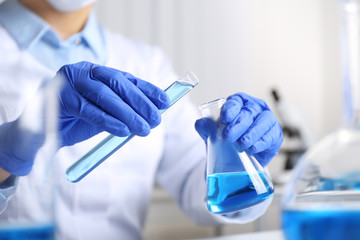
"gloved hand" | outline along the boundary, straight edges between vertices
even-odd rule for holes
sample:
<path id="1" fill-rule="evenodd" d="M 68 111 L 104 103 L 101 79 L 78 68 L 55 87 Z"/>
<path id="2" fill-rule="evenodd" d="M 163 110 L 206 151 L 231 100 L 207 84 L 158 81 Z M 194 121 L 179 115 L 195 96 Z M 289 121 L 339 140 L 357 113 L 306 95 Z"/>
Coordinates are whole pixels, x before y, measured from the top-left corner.
<path id="1" fill-rule="evenodd" d="M 155 127 L 161 122 L 161 116 L 158 110 L 168 108 L 171 102 L 164 91 L 151 84 L 133 76 L 128 73 L 106 67 L 85 62 L 63 66 L 55 76 L 63 79 L 63 85 L 58 94 L 60 103 L 59 128 L 62 141 L 61 146 L 71 145 L 84 140 L 104 130 L 118 136 L 127 136 L 130 132 L 136 135 L 144 136 L 150 133 L 150 129 Z M 35 156 L 45 140 L 45 128 L 40 126 L 43 119 L 39 114 L 35 114 L 31 108 L 33 104 L 29 104 L 30 108 L 26 107 L 23 114 L 16 121 L 0 124 L 0 167 L 11 174 L 19 176 L 26 175 L 30 172 Z M 37 118 L 30 122 L 28 117 L 22 116 L 30 113 Z M 37 130 L 34 131 L 34 121 L 36 126 Z"/>
<path id="2" fill-rule="evenodd" d="M 264 101 L 253 97 L 243 93 L 237 93 L 227 98 L 227 100 L 222 106 L 220 114 L 220 122 L 226 125 L 223 131 L 223 139 L 232 142 L 237 142 L 239 151 L 245 151 L 249 154 L 254 156 L 262 166 L 266 166 L 270 161 L 278 152 L 283 140 L 282 129 L 279 123 L 272 112 Z M 209 135 L 209 130 L 211 127 L 211 121 L 205 117 L 196 121 L 195 127 L 200 136 L 206 141 Z"/>
<path id="3" fill-rule="evenodd" d="M 62 145 L 66 146 L 75 144 L 91 137 L 104 130 L 116 136 L 126 136 L 131 133 L 141 136 L 145 136 L 150 133 L 150 129 L 155 127 L 161 123 L 161 116 L 158 110 L 170 107 L 170 100 L 166 93 L 155 86 L 128 73 L 114 69 L 86 62 L 80 62 L 80 63 L 64 66 L 58 71 L 57 76 L 64 79 L 65 85 L 59 94 L 60 102 L 60 130 L 62 137 Z"/>
<path id="4" fill-rule="evenodd" d="M 20 176 L 27 175 L 30 171 L 32 167 L 34 160 L 35 156 L 37 153 L 38 149 L 42 146 L 45 141 L 45 132 L 42 130 L 37 131 L 33 131 L 25 127 L 21 122 L 21 117 L 17 120 L 12 122 L 8 122 L 0 125 L 0 167 L 9 173 L 13 175 Z"/>

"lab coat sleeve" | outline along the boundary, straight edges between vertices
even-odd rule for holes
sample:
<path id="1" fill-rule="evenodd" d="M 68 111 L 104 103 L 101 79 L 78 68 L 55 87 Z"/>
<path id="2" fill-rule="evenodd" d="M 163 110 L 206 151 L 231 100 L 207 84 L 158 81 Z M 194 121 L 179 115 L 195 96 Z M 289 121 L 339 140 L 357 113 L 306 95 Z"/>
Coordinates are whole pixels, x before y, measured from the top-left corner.
<path id="1" fill-rule="evenodd" d="M 226 216 L 211 214 L 207 209 L 205 200 L 206 188 L 206 148 L 205 144 L 194 128 L 194 123 L 200 116 L 199 112 L 188 97 L 184 97 L 163 115 L 163 123 L 165 127 L 165 143 L 163 156 L 158 168 L 157 175 L 157 180 L 160 185 L 169 192 L 176 201 L 180 207 L 193 221 L 199 225 L 215 225 L 227 223 L 243 223 L 251 221 L 262 215 L 269 205 L 272 199 L 270 199 L 254 207 L 242 211 L 235 215 L 230 215 Z M 161 69 L 161 76 L 165 79 L 167 75 L 173 78 L 176 77 L 169 64 L 164 60 Z M 202 82 L 200 78 L 200 84 L 207 84 Z"/>
<path id="2" fill-rule="evenodd" d="M 0 184 L 0 214 L 6 209 L 8 202 L 15 193 L 17 185 L 18 179 L 19 178 L 11 174 L 11 176 L 7 178 L 4 182 Z"/>

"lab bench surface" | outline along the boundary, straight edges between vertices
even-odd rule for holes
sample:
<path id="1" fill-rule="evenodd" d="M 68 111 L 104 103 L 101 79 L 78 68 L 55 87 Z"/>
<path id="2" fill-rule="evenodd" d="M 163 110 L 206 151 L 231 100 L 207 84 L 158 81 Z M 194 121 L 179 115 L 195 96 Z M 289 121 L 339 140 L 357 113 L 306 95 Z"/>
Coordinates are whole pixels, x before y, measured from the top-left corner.
<path id="1" fill-rule="evenodd" d="M 241 240 L 245 238 L 239 238 L 241 236 L 251 236 L 251 234 L 262 234 L 260 233 L 275 231 L 281 229 L 279 220 L 280 210 L 280 203 L 281 187 L 275 187 L 275 191 L 274 198 L 272 203 L 264 215 L 255 221 L 244 224 L 232 224 L 224 226 L 214 227 L 200 227 L 193 224 L 184 214 L 165 191 L 157 187 L 154 192 L 152 202 L 149 211 L 147 222 L 145 226 L 144 237 L 147 240 L 166 240 L 170 239 L 174 240 L 195 239 L 216 239 L 225 240 L 229 239 L 233 240 L 237 239 Z M 283 240 L 283 238 L 275 238 L 268 238 L 274 240 Z M 236 236 L 237 238 L 225 238 L 229 236 Z M 219 238 L 220 235 L 223 238 Z"/>

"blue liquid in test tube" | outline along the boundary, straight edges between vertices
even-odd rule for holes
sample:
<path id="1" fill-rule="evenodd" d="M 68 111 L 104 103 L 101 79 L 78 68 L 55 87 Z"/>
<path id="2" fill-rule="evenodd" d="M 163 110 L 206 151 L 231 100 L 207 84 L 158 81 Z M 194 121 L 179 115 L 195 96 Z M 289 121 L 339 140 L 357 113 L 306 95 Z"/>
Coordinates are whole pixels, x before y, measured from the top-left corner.
<path id="1" fill-rule="evenodd" d="M 110 135 L 103 140 L 71 166 L 66 170 L 66 177 L 68 181 L 73 182 L 77 182 L 79 181 L 120 148 L 131 139 L 135 134 L 131 134 L 125 137 L 119 137 L 112 135 Z M 181 98 L 185 95 L 198 84 L 198 80 L 196 76 L 192 73 L 188 71 L 183 77 L 176 81 L 167 88 L 165 92 L 169 97 L 171 102 L 170 107 Z M 162 113 L 167 109 L 159 111 Z"/>

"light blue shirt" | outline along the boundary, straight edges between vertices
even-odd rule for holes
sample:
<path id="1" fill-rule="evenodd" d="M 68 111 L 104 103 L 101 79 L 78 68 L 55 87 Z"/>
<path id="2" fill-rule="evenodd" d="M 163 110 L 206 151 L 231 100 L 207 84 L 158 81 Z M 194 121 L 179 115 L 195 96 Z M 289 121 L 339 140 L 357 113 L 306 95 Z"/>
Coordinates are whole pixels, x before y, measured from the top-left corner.
<path id="1" fill-rule="evenodd" d="M 87 61 L 100 64 L 104 64 L 106 59 L 106 50 L 104 33 L 103 28 L 99 25 L 93 12 L 90 15 L 82 31 L 70 37 L 64 41 L 60 37 L 45 21 L 25 7 L 16 0 L 8 0 L 0 5 L 0 23 L 8 32 L 16 42 L 21 50 L 27 51 L 36 59 L 45 66 L 55 71 L 57 71 L 61 66 L 82 61 Z"/>

